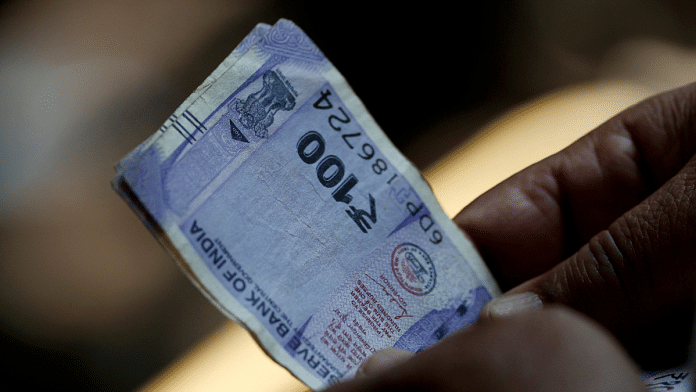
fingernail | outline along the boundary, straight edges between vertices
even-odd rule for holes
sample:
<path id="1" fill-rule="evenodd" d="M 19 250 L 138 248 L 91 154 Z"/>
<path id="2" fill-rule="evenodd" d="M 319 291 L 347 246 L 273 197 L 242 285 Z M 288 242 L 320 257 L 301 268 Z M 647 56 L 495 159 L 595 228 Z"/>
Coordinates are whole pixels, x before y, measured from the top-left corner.
<path id="1" fill-rule="evenodd" d="M 484 310 L 489 318 L 495 318 L 537 310 L 539 310 L 544 306 L 538 295 L 530 292 L 506 295 L 494 299 L 487 304 Z"/>
<path id="2" fill-rule="evenodd" d="M 356 372 L 355 378 L 374 374 L 396 365 L 405 362 L 415 354 L 408 351 L 395 348 L 385 348 L 387 349 L 380 350 L 374 353 L 363 362 Z"/>
<path id="3" fill-rule="evenodd" d="M 357 370 L 354 376 L 354 378 L 358 378 L 365 377 L 366 375 L 363 370 L 363 368 L 361 365 Z"/>

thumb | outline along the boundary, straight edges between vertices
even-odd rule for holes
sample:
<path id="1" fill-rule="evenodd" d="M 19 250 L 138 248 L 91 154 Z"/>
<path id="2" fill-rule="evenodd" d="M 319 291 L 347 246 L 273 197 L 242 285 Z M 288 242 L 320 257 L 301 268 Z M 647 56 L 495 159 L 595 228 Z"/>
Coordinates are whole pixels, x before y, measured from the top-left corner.
<path id="1" fill-rule="evenodd" d="M 382 372 L 390 368 L 406 362 L 414 356 L 414 354 L 408 351 L 396 348 L 390 347 L 376 352 L 367 358 L 360 366 L 356 374 L 356 377 L 365 376 L 371 376 Z"/>
<path id="2" fill-rule="evenodd" d="M 644 201 L 618 218 L 607 228 L 594 236 L 574 254 L 547 272 L 512 289 L 504 296 L 489 305 L 483 317 L 495 317 L 500 307 L 519 302 L 519 298 L 538 297 L 544 304 L 555 303 L 567 305 L 583 312 L 601 323 L 613 332 L 627 345 L 632 354 L 640 356 L 639 350 L 646 351 L 645 356 L 658 361 L 658 347 L 647 347 L 650 341 L 660 341 L 656 346 L 663 345 L 667 339 L 684 340 L 683 348 L 688 340 L 691 312 L 694 302 L 694 286 L 696 279 L 696 159 L 692 158 L 678 173 Z M 673 330 L 678 325 L 682 325 L 682 331 Z"/>

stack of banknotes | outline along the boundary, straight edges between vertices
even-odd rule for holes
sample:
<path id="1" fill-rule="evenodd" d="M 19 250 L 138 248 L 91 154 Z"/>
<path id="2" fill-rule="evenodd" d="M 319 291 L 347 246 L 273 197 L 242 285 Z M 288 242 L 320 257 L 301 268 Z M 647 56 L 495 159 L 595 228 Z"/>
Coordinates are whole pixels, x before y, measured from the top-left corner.
<path id="1" fill-rule="evenodd" d="M 472 244 L 444 213 L 417 169 L 395 149 L 347 83 L 312 41 L 291 21 L 279 20 L 274 26 L 259 24 L 156 132 L 117 164 L 113 186 L 170 253 L 196 286 L 226 315 L 249 330 L 268 354 L 311 388 L 320 389 L 350 377 L 370 354 L 387 346 L 417 352 L 434 344 L 452 332 L 476 322 L 482 306 L 500 291 Z"/>

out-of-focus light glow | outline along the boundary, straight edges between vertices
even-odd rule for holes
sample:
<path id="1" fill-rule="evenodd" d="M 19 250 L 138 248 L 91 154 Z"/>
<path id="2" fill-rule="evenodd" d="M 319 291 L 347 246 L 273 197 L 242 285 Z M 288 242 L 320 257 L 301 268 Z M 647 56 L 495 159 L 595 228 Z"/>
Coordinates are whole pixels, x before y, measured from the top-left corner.
<path id="1" fill-rule="evenodd" d="M 167 391 L 203 391 L 286 392 L 297 392 L 310 390 L 297 380 L 286 370 L 270 359 L 260 348 L 248 332 L 230 321 L 178 360 L 169 368 L 142 389 L 143 392 Z"/>
<path id="2" fill-rule="evenodd" d="M 653 94 L 654 90 L 635 84 L 616 82 L 599 82 L 591 84 L 578 86 L 552 93 L 534 101 L 522 105 L 491 123 L 470 140 L 427 170 L 424 174 L 447 215 L 452 218 L 465 206 L 486 191 L 518 171 L 562 149 L 625 108 Z"/>
<path id="3" fill-rule="evenodd" d="M 554 93 L 519 107 L 487 126 L 470 141 L 461 146 L 424 173 L 434 192 L 448 216 L 452 217 L 467 204 L 491 187 L 523 168 L 560 150 L 623 109 L 656 92 L 640 85 L 616 82 L 603 82 L 570 88 Z M 309 390 L 264 353 L 247 332 L 231 322 L 193 349 L 145 387 L 144 391 L 243 391 L 286 392 Z"/>

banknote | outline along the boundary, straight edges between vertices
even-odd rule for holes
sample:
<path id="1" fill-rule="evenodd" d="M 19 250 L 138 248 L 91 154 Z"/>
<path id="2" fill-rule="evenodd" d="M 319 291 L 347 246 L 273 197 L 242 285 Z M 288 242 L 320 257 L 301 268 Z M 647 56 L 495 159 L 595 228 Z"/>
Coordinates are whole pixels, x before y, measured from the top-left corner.
<path id="1" fill-rule="evenodd" d="M 201 291 L 226 315 L 248 329 L 270 356 L 313 389 L 320 389 L 353 375 L 362 361 L 375 351 L 389 346 L 417 352 L 434 344 L 452 332 L 475 322 L 483 305 L 500 291 L 472 244 L 446 216 L 420 173 L 390 142 L 342 76 L 301 29 L 286 19 L 269 26 L 260 24 L 159 130 L 117 164 L 113 185 Z M 417 97 L 392 97 L 385 92 L 385 99 L 403 99 L 405 108 L 417 104 Z"/>

